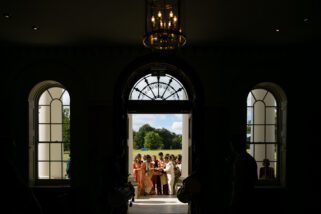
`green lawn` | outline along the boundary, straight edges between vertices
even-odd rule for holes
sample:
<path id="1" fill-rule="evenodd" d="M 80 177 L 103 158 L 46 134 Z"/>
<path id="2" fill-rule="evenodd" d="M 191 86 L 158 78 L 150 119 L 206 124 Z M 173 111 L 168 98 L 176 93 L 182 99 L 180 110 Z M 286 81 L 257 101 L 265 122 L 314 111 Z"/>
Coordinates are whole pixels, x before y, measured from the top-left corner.
<path id="1" fill-rule="evenodd" d="M 156 156 L 158 160 L 158 154 L 159 152 L 163 152 L 164 156 L 168 153 L 168 154 L 172 154 L 176 156 L 179 154 L 182 154 L 182 150 L 180 149 L 176 150 L 150 150 L 146 151 L 138 150 L 133 150 L 133 159 L 139 152 L 142 155 L 146 155 L 148 154 L 152 156 L 152 155 L 156 155 Z"/>
<path id="2" fill-rule="evenodd" d="M 64 151 L 64 159 L 65 161 L 69 159 L 69 153 L 71 152 L 67 151 Z"/>

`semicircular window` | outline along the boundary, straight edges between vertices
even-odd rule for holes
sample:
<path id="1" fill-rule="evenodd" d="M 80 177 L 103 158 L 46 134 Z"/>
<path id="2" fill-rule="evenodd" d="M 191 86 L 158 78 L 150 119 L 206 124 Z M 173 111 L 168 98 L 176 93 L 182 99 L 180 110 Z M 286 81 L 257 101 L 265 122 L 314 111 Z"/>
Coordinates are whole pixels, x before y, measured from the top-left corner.
<path id="1" fill-rule="evenodd" d="M 188 95 L 186 90 L 180 81 L 168 74 L 161 74 L 149 74 L 143 77 L 137 81 L 131 91 L 129 96 L 129 100 L 157 100 L 162 101 L 173 100 L 177 101 L 182 100 L 188 100 Z"/>

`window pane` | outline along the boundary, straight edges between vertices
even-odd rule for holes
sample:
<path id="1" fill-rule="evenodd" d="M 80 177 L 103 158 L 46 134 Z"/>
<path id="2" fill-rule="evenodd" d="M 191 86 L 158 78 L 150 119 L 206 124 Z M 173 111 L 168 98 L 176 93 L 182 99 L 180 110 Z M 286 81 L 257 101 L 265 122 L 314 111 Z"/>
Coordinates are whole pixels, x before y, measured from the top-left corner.
<path id="1" fill-rule="evenodd" d="M 60 100 L 54 100 L 51 104 L 51 122 L 54 123 L 62 123 L 62 104 Z"/>
<path id="2" fill-rule="evenodd" d="M 39 115 L 38 113 L 39 117 L 39 123 L 50 123 L 50 107 L 48 106 L 39 106 L 39 111 L 38 109 Z"/>
<path id="3" fill-rule="evenodd" d="M 264 100 L 264 102 L 265 102 L 267 106 L 276 106 L 276 101 L 273 95 L 269 92 L 266 96 Z"/>
<path id="4" fill-rule="evenodd" d="M 155 76 L 150 76 L 146 78 L 149 84 L 153 84 L 153 83 L 157 82 L 157 77 Z"/>
<path id="5" fill-rule="evenodd" d="M 273 144 L 268 144 L 266 147 L 266 155 L 267 153 L 266 158 L 269 159 L 271 161 L 277 161 L 277 145 Z"/>
<path id="6" fill-rule="evenodd" d="M 253 128 L 253 134 L 254 142 L 265 142 L 265 126 L 263 125 L 254 125 Z"/>
<path id="7" fill-rule="evenodd" d="M 252 124 L 253 122 L 253 108 L 252 107 L 248 107 L 247 110 L 247 124 Z"/>
<path id="8" fill-rule="evenodd" d="M 270 167 L 272 167 L 274 171 L 275 178 L 277 178 L 278 174 L 277 176 L 277 163 L 275 162 L 271 162 Z"/>
<path id="9" fill-rule="evenodd" d="M 58 161 L 62 160 L 62 152 L 61 143 L 50 143 L 50 153 L 51 157 L 50 155 L 51 160 Z"/>
<path id="10" fill-rule="evenodd" d="M 50 105 L 50 103 L 52 99 L 49 94 L 48 91 L 45 91 L 45 93 L 44 91 L 40 97 L 38 104 L 41 105 Z"/>
<path id="11" fill-rule="evenodd" d="M 43 160 L 47 160 L 48 162 L 49 158 L 49 143 L 38 143 L 38 160 L 43 161 Z"/>
<path id="12" fill-rule="evenodd" d="M 60 99 L 64 90 L 63 88 L 57 87 L 53 87 L 49 89 L 48 90 L 53 99 Z"/>
<path id="13" fill-rule="evenodd" d="M 254 157 L 256 161 L 263 161 L 263 160 L 265 157 L 265 145 L 263 144 L 255 144 L 255 157 Z"/>
<path id="14" fill-rule="evenodd" d="M 38 135 L 39 141 L 50 141 L 50 125 L 46 125 L 40 124 L 37 126 L 39 127 L 39 131 Z"/>
<path id="15" fill-rule="evenodd" d="M 38 175 L 39 179 L 49 179 L 49 162 L 38 162 Z"/>
<path id="16" fill-rule="evenodd" d="M 252 140 L 252 126 L 251 125 L 247 125 L 246 141 L 247 142 L 252 142 L 253 138 Z"/>
<path id="17" fill-rule="evenodd" d="M 62 100 L 63 105 L 70 105 L 70 96 L 67 90 L 64 91 L 61 101 Z"/>
<path id="18" fill-rule="evenodd" d="M 62 173 L 63 173 L 62 170 L 62 162 L 51 162 L 50 166 L 51 174 L 51 179 L 61 179 L 63 178 Z"/>
<path id="19" fill-rule="evenodd" d="M 253 91 L 252 89 L 253 96 L 254 96 L 256 100 L 263 100 L 263 99 L 267 93 L 268 92 L 264 89 L 254 89 Z"/>
<path id="20" fill-rule="evenodd" d="M 247 151 L 253 158 L 254 156 L 254 144 L 249 144 L 251 145 L 247 146 Z"/>
<path id="21" fill-rule="evenodd" d="M 51 141 L 57 141 L 61 142 L 62 140 L 62 125 L 60 124 L 58 125 L 51 125 Z"/>
<path id="22" fill-rule="evenodd" d="M 276 119 L 277 113 L 276 108 L 272 107 L 267 107 L 266 110 L 266 123 L 269 124 L 276 124 L 277 120 Z"/>
<path id="23" fill-rule="evenodd" d="M 69 123 L 70 117 L 70 106 L 63 106 L 63 123 Z"/>
<path id="24" fill-rule="evenodd" d="M 139 91 L 133 90 L 132 89 L 131 94 L 130 96 L 132 100 L 137 100 L 140 93 L 138 92 Z"/>
<path id="25" fill-rule="evenodd" d="M 145 88 L 147 84 L 146 85 L 145 81 L 141 80 L 143 81 L 139 80 L 141 81 L 134 87 L 136 88 L 140 91 L 144 90 L 142 89 Z"/>
<path id="26" fill-rule="evenodd" d="M 163 96 L 164 99 L 170 99 L 170 97 L 169 97 L 173 92 L 174 91 L 170 88 L 166 88 L 168 89 L 166 90 L 164 95 Z"/>
<path id="27" fill-rule="evenodd" d="M 179 100 L 178 94 L 174 91 L 170 94 L 168 95 L 170 96 L 167 96 L 166 100 Z"/>
<path id="28" fill-rule="evenodd" d="M 63 158 L 65 158 L 62 160 L 66 161 L 69 160 L 70 156 L 68 155 L 70 155 L 70 151 L 68 150 L 64 150 L 64 154 Z"/>
<path id="29" fill-rule="evenodd" d="M 263 102 L 259 101 L 254 104 L 254 119 L 253 119 L 255 124 L 265 124 L 265 106 Z"/>
<path id="30" fill-rule="evenodd" d="M 188 100 L 187 94 L 185 90 L 180 90 L 182 91 L 178 92 L 179 100 Z"/>
<path id="31" fill-rule="evenodd" d="M 173 80 L 170 85 L 176 90 L 182 87 L 182 85 L 174 79 Z"/>
<path id="32" fill-rule="evenodd" d="M 253 106 L 255 101 L 254 96 L 253 98 L 251 91 L 248 95 L 247 100 L 247 106 Z"/>
<path id="33" fill-rule="evenodd" d="M 68 149 L 69 151 L 70 137 L 70 131 L 69 124 L 63 124 L 63 141 L 65 145 L 65 149 Z"/>
<path id="34" fill-rule="evenodd" d="M 275 125 L 267 125 L 266 128 L 266 142 L 277 142 L 276 127 Z"/>

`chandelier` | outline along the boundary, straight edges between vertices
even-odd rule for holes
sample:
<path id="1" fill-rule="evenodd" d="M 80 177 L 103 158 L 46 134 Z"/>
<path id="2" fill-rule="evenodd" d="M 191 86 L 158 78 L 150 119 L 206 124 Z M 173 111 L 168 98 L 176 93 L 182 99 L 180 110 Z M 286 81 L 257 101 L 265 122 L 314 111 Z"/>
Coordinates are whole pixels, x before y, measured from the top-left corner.
<path id="1" fill-rule="evenodd" d="M 159 50 L 172 50 L 184 46 L 186 42 L 186 38 L 182 32 L 181 23 L 180 4 L 180 0 L 146 0 L 146 12 L 145 35 L 143 41 L 144 45 L 149 48 Z"/>

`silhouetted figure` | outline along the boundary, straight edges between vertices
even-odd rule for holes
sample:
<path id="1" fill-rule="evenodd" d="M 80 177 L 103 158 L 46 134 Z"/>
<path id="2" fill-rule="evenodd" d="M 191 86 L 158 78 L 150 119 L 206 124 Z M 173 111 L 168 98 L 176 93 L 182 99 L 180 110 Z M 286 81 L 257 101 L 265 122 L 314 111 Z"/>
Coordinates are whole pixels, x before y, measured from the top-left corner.
<path id="1" fill-rule="evenodd" d="M 190 204 L 189 209 L 189 213 L 198 214 L 202 213 L 201 210 L 200 204 L 201 198 L 201 177 L 200 164 L 200 160 L 196 159 L 195 169 L 187 178 L 183 180 L 183 186 L 177 190 L 177 197 L 181 202 Z"/>
<path id="2" fill-rule="evenodd" d="M 238 135 L 233 135 L 230 141 L 232 156 L 232 175 L 231 179 L 232 183 L 232 190 L 230 204 L 230 213 L 252 213 L 251 206 L 253 202 L 254 191 L 254 187 L 258 179 L 257 176 L 257 165 L 255 159 L 251 155 L 246 152 L 246 147 L 245 140 L 242 136 Z"/>
<path id="3" fill-rule="evenodd" d="M 100 185 L 102 186 L 99 200 L 101 200 L 100 202 L 103 206 L 103 213 L 118 214 L 126 214 L 128 209 L 129 200 L 133 199 L 135 192 L 134 188 L 131 183 L 132 182 L 127 182 L 128 178 L 123 176 L 121 172 L 120 163 L 121 161 L 119 157 L 111 158 L 106 162 L 110 165 L 105 165 L 102 176 L 102 180 Z"/>
<path id="4" fill-rule="evenodd" d="M 264 159 L 263 162 L 263 167 L 260 168 L 259 178 L 263 180 L 271 180 L 275 179 L 275 177 L 274 168 L 270 167 L 270 163 L 269 159 Z"/>

